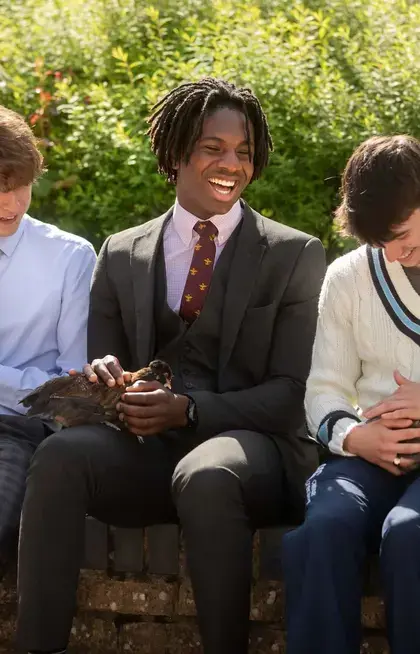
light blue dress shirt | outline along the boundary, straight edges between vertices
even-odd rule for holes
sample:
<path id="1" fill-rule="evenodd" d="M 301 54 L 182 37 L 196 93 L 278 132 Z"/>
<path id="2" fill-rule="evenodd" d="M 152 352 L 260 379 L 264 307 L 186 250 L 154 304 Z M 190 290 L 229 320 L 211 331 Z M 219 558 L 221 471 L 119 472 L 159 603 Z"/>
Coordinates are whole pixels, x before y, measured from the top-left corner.
<path id="1" fill-rule="evenodd" d="M 96 259 L 95 251 L 90 243 L 83 239 L 25 215 L 16 233 L 8 237 L 0 237 L 0 414 L 24 414 L 26 410 L 18 403 L 30 391 L 53 377 L 66 374 L 71 368 L 81 370 L 87 359 L 87 322 L 91 279 Z"/>

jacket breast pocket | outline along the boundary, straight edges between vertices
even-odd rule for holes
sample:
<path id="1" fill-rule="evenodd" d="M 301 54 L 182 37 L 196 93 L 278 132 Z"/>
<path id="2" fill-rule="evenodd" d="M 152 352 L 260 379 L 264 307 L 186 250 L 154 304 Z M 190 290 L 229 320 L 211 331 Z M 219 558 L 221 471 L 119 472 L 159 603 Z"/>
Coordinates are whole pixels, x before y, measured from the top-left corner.
<path id="1" fill-rule="evenodd" d="M 245 314 L 238 335 L 234 355 L 235 363 L 255 384 L 260 383 L 264 376 L 267 368 L 269 355 L 272 343 L 272 336 L 275 322 L 277 307 L 275 302 L 268 305 L 248 309 Z"/>

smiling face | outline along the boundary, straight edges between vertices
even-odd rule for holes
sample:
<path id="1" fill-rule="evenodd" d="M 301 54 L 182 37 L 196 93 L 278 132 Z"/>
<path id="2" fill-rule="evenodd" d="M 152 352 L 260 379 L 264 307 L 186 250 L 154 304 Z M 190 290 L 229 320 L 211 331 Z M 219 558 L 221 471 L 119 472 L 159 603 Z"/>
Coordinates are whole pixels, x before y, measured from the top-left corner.
<path id="1" fill-rule="evenodd" d="M 402 265 L 406 267 L 416 267 L 420 266 L 420 207 L 411 214 L 409 218 L 400 225 L 395 231 L 396 237 L 391 241 L 385 244 L 384 248 L 388 261 L 392 262 L 397 261 Z"/>
<path id="2" fill-rule="evenodd" d="M 23 216 L 27 211 L 29 207 L 31 199 L 31 193 L 32 187 L 30 185 L 20 187 L 14 190 L 6 192 L 0 192 L 0 237 L 5 237 L 13 235 L 17 230 Z"/>
<path id="3" fill-rule="evenodd" d="M 228 212 L 241 195 L 246 186 L 250 183 L 254 172 L 253 157 L 254 134 L 252 125 L 249 124 L 251 153 L 247 143 L 245 115 L 236 109 L 221 108 L 216 110 L 204 119 L 202 132 L 195 145 L 188 163 L 178 163 L 177 198 L 182 207 L 201 220 L 206 220 L 215 215 L 222 215 Z"/>

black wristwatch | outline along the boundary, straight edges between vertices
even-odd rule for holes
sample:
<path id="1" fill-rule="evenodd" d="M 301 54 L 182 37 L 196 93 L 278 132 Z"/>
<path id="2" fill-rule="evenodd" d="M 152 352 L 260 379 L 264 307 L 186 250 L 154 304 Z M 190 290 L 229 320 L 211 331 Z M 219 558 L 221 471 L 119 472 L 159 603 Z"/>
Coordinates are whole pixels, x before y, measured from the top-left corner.
<path id="1" fill-rule="evenodd" d="M 196 404 L 194 400 L 191 396 L 187 395 L 186 396 L 188 399 L 188 404 L 186 409 L 187 427 L 191 428 L 195 428 L 198 423 L 198 414 Z"/>

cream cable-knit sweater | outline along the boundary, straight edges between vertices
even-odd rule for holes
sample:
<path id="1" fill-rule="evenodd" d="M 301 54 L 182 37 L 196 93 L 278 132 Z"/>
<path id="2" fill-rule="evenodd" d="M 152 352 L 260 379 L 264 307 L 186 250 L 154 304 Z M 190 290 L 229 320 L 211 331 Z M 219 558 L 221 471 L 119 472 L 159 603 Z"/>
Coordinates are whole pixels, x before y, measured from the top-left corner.
<path id="1" fill-rule="evenodd" d="M 388 396 L 397 388 L 392 373 L 397 368 L 404 376 L 420 383 L 420 297 L 415 291 L 400 264 L 387 262 L 383 250 L 364 246 L 336 260 L 329 266 L 320 296 L 319 316 L 310 374 L 307 385 L 305 404 L 309 429 L 319 442 L 336 454 L 348 455 L 341 446 L 348 431 L 356 422 L 360 422 L 359 413 Z"/>

